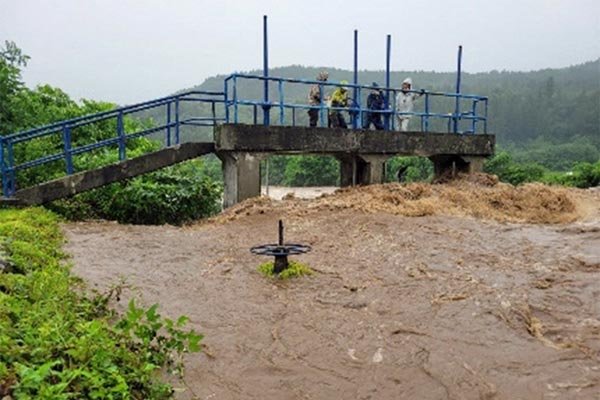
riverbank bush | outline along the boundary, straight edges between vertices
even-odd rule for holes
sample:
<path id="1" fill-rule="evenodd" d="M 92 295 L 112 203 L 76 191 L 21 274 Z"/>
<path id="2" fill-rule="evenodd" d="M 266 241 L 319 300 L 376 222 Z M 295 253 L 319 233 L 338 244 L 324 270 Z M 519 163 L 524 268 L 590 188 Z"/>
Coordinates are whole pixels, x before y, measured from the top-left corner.
<path id="1" fill-rule="evenodd" d="M 163 399 L 171 397 L 173 388 L 159 379 L 159 373 L 163 368 L 180 370 L 181 364 L 177 361 L 184 352 L 199 350 L 200 335 L 183 329 L 188 318 L 182 316 L 175 322 L 160 316 L 155 305 L 146 310 L 131 302 L 125 315 L 119 318 L 107 305 L 112 294 L 87 296 L 79 280 L 70 275 L 61 246 L 64 240 L 59 227 L 59 217 L 41 207 L 20 210 L 0 209 L 0 243 L 2 247 L 0 277 L 0 397 L 9 396 L 15 399 L 128 399 L 132 398 Z"/>

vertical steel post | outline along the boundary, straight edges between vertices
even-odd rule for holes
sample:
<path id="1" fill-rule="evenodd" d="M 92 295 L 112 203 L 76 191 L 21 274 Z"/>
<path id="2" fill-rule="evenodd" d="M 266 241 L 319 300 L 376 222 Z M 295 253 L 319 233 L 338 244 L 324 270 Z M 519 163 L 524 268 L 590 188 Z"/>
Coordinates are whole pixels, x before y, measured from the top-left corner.
<path id="1" fill-rule="evenodd" d="M 425 95 L 425 114 L 424 128 L 425 132 L 428 132 L 429 130 L 429 93 L 426 92 Z"/>
<path id="2" fill-rule="evenodd" d="M 265 14 L 263 17 L 263 67 L 264 85 L 263 108 L 263 124 L 267 127 L 270 123 L 270 116 L 269 93 L 269 83 L 268 79 L 269 75 L 268 58 L 268 46 L 267 17 Z"/>
<path id="3" fill-rule="evenodd" d="M 228 78 L 224 80 L 224 93 L 225 119 L 225 123 L 229 123 L 229 112 L 228 93 L 228 79 L 230 78 Z"/>
<path id="4" fill-rule="evenodd" d="M 386 40 L 386 73 L 385 77 L 386 93 L 384 101 L 384 105 L 386 112 L 384 115 L 384 129 L 389 131 L 390 127 L 390 114 L 387 112 L 389 108 L 390 104 L 389 98 L 390 94 L 390 76 L 391 54 L 391 36 L 392 35 L 388 34 Z"/>
<path id="5" fill-rule="evenodd" d="M 458 133 L 458 127 L 460 108 L 460 96 L 459 98 L 461 87 L 460 89 L 461 83 L 461 74 L 462 52 L 462 45 L 459 45 L 458 52 L 457 69 L 456 92 L 457 95 L 455 101 L 455 110 L 453 130 L 454 133 Z"/>
<path id="6" fill-rule="evenodd" d="M 180 101 L 179 97 L 176 97 L 175 102 L 175 144 L 179 144 L 180 142 Z"/>
<path id="7" fill-rule="evenodd" d="M 292 108 L 292 126 L 295 126 L 296 124 L 296 111 L 295 113 L 296 108 Z"/>
<path id="8" fill-rule="evenodd" d="M 123 113 L 124 112 L 120 111 L 117 118 L 117 126 L 118 142 L 119 160 L 125 160 L 126 156 L 126 141 L 124 129 Z"/>
<path id="9" fill-rule="evenodd" d="M 14 156 L 13 145 L 12 141 L 8 141 L 7 146 L 7 156 L 8 160 L 7 177 L 7 189 L 8 197 L 12 197 L 16 190 L 16 176 L 14 166 L 15 168 Z"/>
<path id="10" fill-rule="evenodd" d="M 478 100 L 474 99 L 472 103 L 472 134 L 475 134 L 476 132 L 476 126 L 477 120 L 476 109 Z"/>
<path id="11" fill-rule="evenodd" d="M 167 104 L 167 126 L 166 135 L 165 139 L 166 147 L 170 147 L 171 145 L 171 103 L 170 100 Z"/>
<path id="12" fill-rule="evenodd" d="M 488 112 L 488 100 L 486 97 L 485 101 L 485 105 L 484 118 L 485 116 L 484 123 L 484 134 L 487 134 L 487 130 Z"/>
<path id="13" fill-rule="evenodd" d="M 65 159 L 66 169 L 66 173 L 69 175 L 73 174 L 73 165 L 71 147 L 71 131 L 70 127 L 66 124 L 64 124 L 62 134 L 63 132 L 63 146 Z"/>
<path id="14" fill-rule="evenodd" d="M 278 81 L 279 102 L 279 121 L 280 125 L 284 125 L 285 112 L 284 105 L 283 82 L 283 79 Z"/>
<path id="15" fill-rule="evenodd" d="M 320 107 L 319 111 L 320 123 L 321 127 L 323 127 L 327 126 L 325 121 L 328 117 L 326 114 L 326 109 L 323 102 L 323 85 L 319 83 L 319 93 L 320 103 L 319 107 Z"/>
<path id="16" fill-rule="evenodd" d="M 354 29 L 354 61 L 353 66 L 354 70 L 353 79 L 353 84 L 358 86 L 358 30 Z M 358 104 L 358 93 L 357 88 L 358 87 L 354 86 L 353 91 L 353 103 L 351 108 L 352 120 L 352 124 L 353 130 L 357 128 L 358 121 L 356 108 Z"/>
<path id="17" fill-rule="evenodd" d="M 278 225 L 278 245 L 281 246 L 284 244 L 284 229 L 282 220 L 279 220 Z"/>
<path id="18" fill-rule="evenodd" d="M 238 76 L 234 75 L 233 80 L 233 95 L 234 115 L 234 123 L 237 124 L 238 122 L 238 110 L 237 91 L 237 77 Z"/>

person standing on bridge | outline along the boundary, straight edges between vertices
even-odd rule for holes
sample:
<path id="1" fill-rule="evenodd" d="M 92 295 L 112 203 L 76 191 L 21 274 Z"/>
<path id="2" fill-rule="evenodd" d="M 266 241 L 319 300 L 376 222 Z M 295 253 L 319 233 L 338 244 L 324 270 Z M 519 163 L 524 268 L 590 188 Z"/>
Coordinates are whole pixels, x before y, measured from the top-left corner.
<path id="1" fill-rule="evenodd" d="M 406 78 L 402 83 L 402 88 L 396 97 L 396 108 L 399 125 L 398 126 L 398 130 L 405 132 L 408 130 L 408 126 L 412 115 L 407 113 L 412 113 L 414 108 L 414 101 L 424 94 L 424 90 L 422 90 L 418 93 L 412 91 L 412 82 L 411 78 Z"/>
<path id="2" fill-rule="evenodd" d="M 330 106 L 338 109 L 331 109 L 329 113 L 329 117 L 328 124 L 329 127 L 346 129 L 347 125 L 344 117 L 341 110 L 338 108 L 344 108 L 348 107 L 349 100 L 347 87 L 343 86 L 349 83 L 343 79 L 340 83 L 342 86 L 337 87 L 332 94 L 330 100 Z"/>
<path id="3" fill-rule="evenodd" d="M 315 107 L 320 107 L 322 101 L 321 97 L 322 91 L 322 84 L 316 84 L 311 87 L 308 98 L 309 105 Z M 319 114 L 319 108 L 311 108 L 308 110 L 309 120 L 309 127 L 316 127 L 318 122 Z M 316 80 L 319 81 L 326 82 L 328 78 L 328 72 L 322 71 L 317 75 Z"/>
<path id="4" fill-rule="evenodd" d="M 384 126 L 381 119 L 381 110 L 383 110 L 385 105 L 384 96 L 382 90 L 378 86 L 377 82 L 372 82 L 372 89 L 371 93 L 367 96 L 367 108 L 370 110 L 365 113 L 365 118 L 363 122 L 363 129 L 367 130 L 370 129 L 370 125 L 373 124 L 376 130 L 383 130 Z"/>

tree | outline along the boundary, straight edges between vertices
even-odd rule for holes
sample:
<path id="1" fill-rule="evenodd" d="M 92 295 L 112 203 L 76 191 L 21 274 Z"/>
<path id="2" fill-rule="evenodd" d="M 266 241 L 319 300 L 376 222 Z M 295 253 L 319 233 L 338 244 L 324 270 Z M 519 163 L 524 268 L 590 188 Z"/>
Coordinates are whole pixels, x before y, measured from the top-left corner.
<path id="1" fill-rule="evenodd" d="M 14 96 L 25 87 L 21 79 L 21 67 L 26 66 L 30 57 L 22 53 L 21 49 L 19 49 L 13 41 L 5 41 L 4 47 L 0 48 L 0 125 L 1 129 L 0 134 L 6 134 L 12 131 L 16 123 L 15 116 L 16 109 L 13 103 Z"/>

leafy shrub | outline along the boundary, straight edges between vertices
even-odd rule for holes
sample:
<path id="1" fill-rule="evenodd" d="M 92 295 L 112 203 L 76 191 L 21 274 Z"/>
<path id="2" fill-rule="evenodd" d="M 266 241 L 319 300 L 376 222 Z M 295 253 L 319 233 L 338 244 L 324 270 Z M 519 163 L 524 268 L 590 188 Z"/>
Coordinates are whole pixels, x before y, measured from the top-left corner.
<path id="1" fill-rule="evenodd" d="M 100 218 L 114 220 L 124 223 L 145 224 L 181 224 L 212 215 L 220 211 L 220 205 L 222 186 L 202 174 L 202 160 L 194 160 L 134 178 L 129 181 L 116 183 L 74 196 L 73 198 L 56 201 L 50 204 L 49 208 L 70 219 Z"/>
<path id="2" fill-rule="evenodd" d="M 183 329 L 187 321 L 186 316 L 174 321 L 160 317 L 155 305 L 146 310 L 138 307 L 131 300 L 127 313 L 115 324 L 110 324 L 117 317 L 107 306 L 110 295 L 88 297 L 83 294 L 78 280 L 69 275 L 60 246 L 63 241 L 56 215 L 39 208 L 19 210 L 0 210 L 0 239 L 5 245 L 6 254 L 19 271 L 0 274 L 0 398 L 7 395 L 21 399 L 106 399 L 127 399 L 131 398 L 162 399 L 172 397 L 172 388 L 158 379 L 157 374 L 163 366 L 181 372 L 181 355 L 188 351 L 198 351 L 201 335 Z"/>
<path id="3" fill-rule="evenodd" d="M 514 185 L 518 185 L 527 182 L 540 181 L 547 171 L 543 166 L 535 163 L 522 163 L 524 164 L 515 163 L 510 155 L 506 152 L 500 152 L 486 162 L 484 168 L 485 172 L 497 175 L 501 181 L 510 183 Z"/>
<path id="4" fill-rule="evenodd" d="M 486 162 L 484 170 L 488 173 L 496 174 L 501 181 L 507 182 L 516 185 L 526 182 L 538 181 L 550 184 L 555 184 L 585 188 L 600 185 L 600 160 L 595 163 L 582 162 L 576 163 L 573 167 L 572 171 L 562 172 L 557 172 L 549 171 L 539 164 L 533 163 L 518 163 L 514 162 L 510 154 L 506 152 L 500 152 Z"/>
<path id="5" fill-rule="evenodd" d="M 294 261 L 289 261 L 289 266 L 279 274 L 274 274 L 274 262 L 270 261 L 259 265 L 258 270 L 264 275 L 270 277 L 277 277 L 281 279 L 285 279 L 297 277 L 306 275 L 310 275 L 314 272 L 307 265 Z"/>

